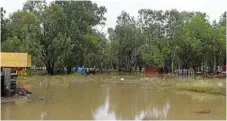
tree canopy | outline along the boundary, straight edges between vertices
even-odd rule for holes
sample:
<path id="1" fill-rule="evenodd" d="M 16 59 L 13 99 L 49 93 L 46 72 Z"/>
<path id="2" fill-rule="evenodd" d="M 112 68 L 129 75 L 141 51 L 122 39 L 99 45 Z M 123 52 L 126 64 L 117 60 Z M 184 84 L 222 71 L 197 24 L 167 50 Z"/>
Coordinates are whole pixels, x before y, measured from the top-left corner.
<path id="1" fill-rule="evenodd" d="M 124 11 L 117 17 L 116 26 L 113 28 L 108 28 L 108 39 L 104 33 L 102 33 L 93 28 L 98 25 L 105 25 L 105 14 L 108 10 L 103 6 L 99 6 L 95 3 L 90 1 L 54 1 L 49 4 L 44 1 L 27 1 L 24 5 L 22 9 L 11 14 L 9 18 L 5 17 L 6 10 L 1 7 L 1 42 L 2 46 L 1 50 L 5 52 L 26 52 L 32 55 L 32 62 L 33 66 L 40 67 L 45 66 L 49 74 L 54 74 L 57 68 L 66 68 L 68 73 L 71 73 L 72 68 L 84 65 L 91 67 L 102 68 L 123 70 L 123 68 L 133 72 L 133 67 L 142 66 L 144 67 L 149 66 L 167 67 L 172 72 L 178 69 L 187 69 L 192 68 L 195 70 L 205 70 L 205 68 L 212 72 L 216 71 L 217 66 L 221 65 L 225 62 L 226 54 L 226 11 L 221 15 L 219 21 L 210 22 L 206 13 L 189 11 L 179 11 L 175 9 L 163 11 L 163 10 L 140 9 L 137 17 L 132 16 L 128 13 Z"/>

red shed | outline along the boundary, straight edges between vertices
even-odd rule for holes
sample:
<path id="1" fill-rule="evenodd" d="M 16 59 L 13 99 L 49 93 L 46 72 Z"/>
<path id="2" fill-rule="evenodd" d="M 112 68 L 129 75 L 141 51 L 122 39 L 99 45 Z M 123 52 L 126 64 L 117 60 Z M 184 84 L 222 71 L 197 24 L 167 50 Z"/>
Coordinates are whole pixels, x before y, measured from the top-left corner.
<path id="1" fill-rule="evenodd" d="M 144 69 L 144 74 L 146 75 L 159 74 L 160 74 L 160 72 L 157 67 L 153 66 L 152 67 L 148 67 Z"/>

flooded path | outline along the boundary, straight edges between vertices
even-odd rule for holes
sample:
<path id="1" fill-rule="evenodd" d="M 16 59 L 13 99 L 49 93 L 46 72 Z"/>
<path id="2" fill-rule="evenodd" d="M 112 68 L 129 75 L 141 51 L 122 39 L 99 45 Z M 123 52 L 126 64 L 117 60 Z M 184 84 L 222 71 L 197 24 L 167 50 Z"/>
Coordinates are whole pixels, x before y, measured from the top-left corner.
<path id="1" fill-rule="evenodd" d="M 185 92 L 175 91 L 171 89 L 147 88 L 143 88 L 135 86 L 125 86 L 113 83 L 107 83 L 110 79 L 119 81 L 118 77 L 114 78 L 95 76 L 79 77 L 73 76 L 65 77 L 57 76 L 53 77 L 49 76 L 45 77 L 38 76 L 36 77 L 28 77 L 27 80 L 31 81 L 32 87 L 32 91 L 35 96 L 33 98 L 43 97 L 43 100 L 27 101 L 23 100 L 19 100 L 13 103 L 1 103 L 1 115 L 2 119 L 9 120 L 74 120 L 93 120 L 91 119 L 100 120 L 104 119 L 109 120 L 126 120 L 160 119 L 165 120 L 165 119 L 178 120 L 205 120 L 209 119 L 214 120 L 226 120 L 226 98 L 225 96 L 191 92 Z M 207 114 L 196 113 L 200 110 L 209 110 L 211 111 Z M 125 81 L 130 80 L 141 80 L 135 77 L 131 78 L 132 77 L 126 78 L 125 76 Z"/>

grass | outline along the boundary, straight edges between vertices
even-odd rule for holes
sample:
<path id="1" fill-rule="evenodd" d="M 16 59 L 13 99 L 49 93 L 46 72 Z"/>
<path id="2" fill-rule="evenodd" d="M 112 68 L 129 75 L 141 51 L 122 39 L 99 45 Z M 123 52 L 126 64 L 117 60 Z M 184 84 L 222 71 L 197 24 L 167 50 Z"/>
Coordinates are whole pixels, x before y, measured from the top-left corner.
<path id="1" fill-rule="evenodd" d="M 167 88 L 183 90 L 188 91 L 203 92 L 201 93 L 215 94 L 226 95 L 226 90 L 225 86 L 221 87 L 217 87 L 217 82 L 224 81 L 222 80 L 216 80 L 212 79 L 212 80 L 201 81 L 197 80 L 191 81 L 191 79 L 182 81 L 180 82 L 168 76 L 163 78 L 153 76 L 153 78 L 147 77 L 139 77 L 139 79 L 137 75 L 123 75 L 115 74 L 111 75 L 105 74 L 100 74 L 87 76 L 77 73 L 72 73 L 74 74 L 56 75 L 52 76 L 48 75 L 43 75 L 27 77 L 18 77 L 18 83 L 19 85 L 23 83 L 23 85 L 32 84 L 39 84 L 41 81 L 45 86 L 48 83 L 53 86 L 60 85 L 64 85 L 68 84 L 70 85 L 76 81 L 81 82 L 90 82 L 101 83 L 117 85 L 121 86 L 134 87 L 149 88 L 153 89 L 154 88 L 167 89 Z M 122 81 L 121 82 L 120 78 L 124 78 L 126 80 Z M 225 85 L 225 81 L 224 84 L 222 85 Z"/>
<path id="2" fill-rule="evenodd" d="M 210 94 L 206 93 L 203 93 L 191 91 L 185 91 L 179 90 L 181 91 L 175 91 L 176 94 L 182 95 L 186 95 L 190 96 L 193 100 L 196 100 L 200 102 L 212 102 L 218 99 L 220 99 L 225 98 L 224 94 L 223 96 Z"/>
<path id="3" fill-rule="evenodd" d="M 197 82 L 193 81 L 191 82 L 187 82 L 175 84 L 177 85 L 175 87 L 178 89 L 190 91 L 201 92 L 206 93 L 217 94 L 226 95 L 226 88 L 222 87 L 214 86 L 209 83 L 210 82 L 195 81 Z"/>

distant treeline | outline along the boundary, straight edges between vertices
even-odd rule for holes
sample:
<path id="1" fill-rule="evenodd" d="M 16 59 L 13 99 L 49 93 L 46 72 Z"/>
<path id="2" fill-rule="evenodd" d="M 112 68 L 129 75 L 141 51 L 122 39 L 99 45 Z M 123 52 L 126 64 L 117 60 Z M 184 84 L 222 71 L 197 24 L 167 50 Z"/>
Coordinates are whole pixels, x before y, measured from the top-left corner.
<path id="1" fill-rule="evenodd" d="M 143 9 L 139 10 L 137 19 L 123 11 L 117 18 L 117 24 L 115 28 L 108 28 L 108 38 L 102 33 L 93 28 L 99 25 L 105 25 L 106 18 L 104 16 L 107 10 L 104 6 L 99 6 L 95 3 L 90 1 L 54 1 L 49 4 L 44 1 L 27 1 L 24 5 L 22 9 L 11 14 L 9 18 L 4 17 L 6 11 L 1 7 L 1 42 L 2 46 L 1 51 L 8 52 L 26 52 L 32 55 L 32 64 L 37 67 L 41 67 L 45 66 L 48 73 L 54 75 L 56 68 L 66 68 L 68 73 L 71 73 L 73 67 L 84 65 L 88 67 L 95 67 L 100 69 L 105 68 L 110 69 L 114 68 L 120 71 L 123 68 L 129 71 L 135 70 L 132 67 L 143 67 L 155 65 L 155 66 L 168 68 L 171 72 L 179 69 L 185 69 L 192 68 L 195 70 L 207 69 L 213 72 L 217 71 L 217 65 L 221 66 L 225 63 L 226 53 L 226 11 L 221 15 L 219 21 L 215 21 L 210 22 L 206 13 L 172 10 L 168 10 L 164 11 L 160 10 Z"/>

